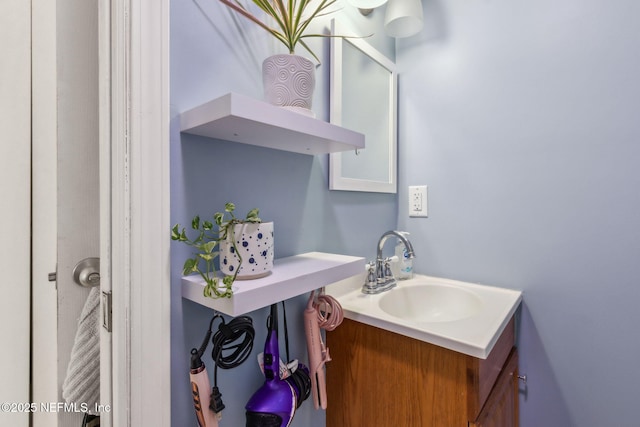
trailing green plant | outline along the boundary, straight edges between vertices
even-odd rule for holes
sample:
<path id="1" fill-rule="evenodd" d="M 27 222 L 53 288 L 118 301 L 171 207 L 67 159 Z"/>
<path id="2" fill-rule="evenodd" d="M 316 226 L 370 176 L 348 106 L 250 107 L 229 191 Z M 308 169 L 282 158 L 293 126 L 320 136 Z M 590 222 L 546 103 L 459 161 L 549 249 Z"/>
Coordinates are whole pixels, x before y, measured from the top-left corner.
<path id="1" fill-rule="evenodd" d="M 232 287 L 242 264 L 242 257 L 236 246 L 234 231 L 235 225 L 245 223 L 261 223 L 258 209 L 253 209 L 248 212 L 245 218 L 237 218 L 234 214 L 235 204 L 226 202 L 224 212 L 216 212 L 213 216 L 213 221 L 202 221 L 198 215 L 194 216 L 191 223 L 191 228 L 197 232 L 196 237 L 192 239 L 187 236 L 186 229 L 179 224 L 174 225 L 171 231 L 171 240 L 182 242 L 196 249 L 194 256 L 186 260 L 183 267 L 183 274 L 188 275 L 194 273 L 198 273 L 206 283 L 203 293 L 205 297 L 218 298 L 229 298 L 233 295 Z M 218 244 L 230 237 L 235 254 L 240 261 L 232 276 L 223 276 L 222 281 L 222 287 L 216 272 L 215 261 L 219 254 Z"/>
<path id="2" fill-rule="evenodd" d="M 290 54 L 294 53 L 297 43 L 302 46 L 319 62 L 319 58 L 302 39 L 313 37 L 334 37 L 333 35 L 321 34 L 304 34 L 312 21 L 317 18 L 334 12 L 328 9 L 338 1 L 336 0 L 250 0 L 275 22 L 275 26 L 271 26 L 250 12 L 247 7 L 238 0 L 219 0 L 224 4 L 264 29 L 286 46 Z"/>

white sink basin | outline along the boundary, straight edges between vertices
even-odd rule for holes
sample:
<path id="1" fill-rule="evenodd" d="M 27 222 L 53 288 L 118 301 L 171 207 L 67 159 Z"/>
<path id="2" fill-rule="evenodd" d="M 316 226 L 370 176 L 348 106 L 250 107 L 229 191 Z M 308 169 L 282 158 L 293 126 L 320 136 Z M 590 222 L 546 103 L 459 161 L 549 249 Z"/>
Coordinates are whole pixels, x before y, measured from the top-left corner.
<path id="1" fill-rule="evenodd" d="M 390 315 L 405 320 L 419 323 L 428 322 L 447 322 L 459 320 L 478 314 L 482 308 L 482 301 L 477 295 L 464 289 L 421 281 L 415 281 L 415 283 L 395 288 L 381 295 L 379 301 L 380 308 Z"/>
<path id="2" fill-rule="evenodd" d="M 333 284 L 326 287 L 326 292 L 337 298 L 343 308 L 346 317 L 364 323 L 459 352 L 483 359 L 487 357 L 507 324 L 516 311 L 522 299 L 522 293 L 518 291 L 434 277 L 418 275 L 412 280 L 398 281 L 398 286 L 388 291 L 374 295 L 365 295 L 360 291 L 366 277 L 364 273 Z"/>

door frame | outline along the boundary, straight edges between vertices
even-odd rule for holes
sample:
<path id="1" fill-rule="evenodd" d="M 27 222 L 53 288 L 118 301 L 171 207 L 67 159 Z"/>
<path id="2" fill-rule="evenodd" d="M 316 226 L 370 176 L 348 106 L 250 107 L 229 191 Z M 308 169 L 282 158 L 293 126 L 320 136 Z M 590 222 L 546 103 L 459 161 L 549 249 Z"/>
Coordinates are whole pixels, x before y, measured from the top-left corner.
<path id="1" fill-rule="evenodd" d="M 29 421 L 29 413 L 10 413 L 11 407 L 7 409 L 4 404 L 23 402 L 30 397 L 30 387 L 28 381 L 30 365 L 29 355 L 31 318 L 30 299 L 31 265 L 30 261 L 31 247 L 31 96 L 31 3 L 14 0 L 0 3 L 0 36 L 3 40 L 0 49 L 4 62 L 0 69 L 0 113 L 2 117 L 0 128 L 3 140 L 0 144 L 0 157 L 4 161 L 0 173 L 0 192 L 4 205 L 0 213 L 0 220 L 4 227 L 10 230 L 11 235 L 3 239 L 0 248 L 0 268 L 3 275 L 0 287 L 0 332 L 3 342 L 3 349 L 0 353 L 0 376 L 2 380 L 0 387 L 0 402 L 5 410 L 0 411 L 0 425 L 27 426 Z"/>
<path id="2" fill-rule="evenodd" d="M 101 395 L 112 396 L 112 410 L 105 419 L 106 425 L 121 426 L 153 425 L 169 427 L 171 422 L 170 343 L 169 176 L 169 0 L 100 0 L 100 123 L 101 225 L 101 273 L 104 283 L 104 291 L 112 290 L 112 334 L 102 332 L 101 343 L 111 341 L 113 351 L 102 356 L 102 370 L 112 368 L 112 383 L 101 385 Z"/>

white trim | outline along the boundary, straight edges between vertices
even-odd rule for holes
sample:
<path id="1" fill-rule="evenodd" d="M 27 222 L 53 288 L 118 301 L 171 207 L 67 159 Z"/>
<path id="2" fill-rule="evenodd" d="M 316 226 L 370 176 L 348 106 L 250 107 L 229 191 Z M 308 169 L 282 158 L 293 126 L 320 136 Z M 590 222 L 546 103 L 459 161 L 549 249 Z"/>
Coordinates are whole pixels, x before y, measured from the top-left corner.
<path id="1" fill-rule="evenodd" d="M 147 1 L 139 0 L 110 0 L 110 80 L 111 84 L 109 93 L 101 91 L 101 96 L 110 96 L 110 135 L 102 143 L 111 160 L 102 159 L 105 169 L 103 176 L 110 176 L 110 196 L 110 221 L 101 228 L 110 236 L 111 248 L 104 247 L 110 257 L 110 281 L 113 285 L 113 425 L 118 427 L 149 425 L 170 427 L 170 353 L 169 196 L 169 93 L 168 89 L 169 9 L 168 0 Z"/>
<path id="2" fill-rule="evenodd" d="M 129 164 L 130 142 L 129 117 L 130 113 L 129 96 L 129 17 L 127 0 L 103 0 L 109 7 L 109 14 L 102 17 L 108 29 L 108 44 L 100 40 L 100 47 L 106 51 L 100 52 L 101 70 L 101 84 L 108 85 L 110 90 L 100 90 L 101 119 L 110 126 L 101 125 L 100 149 L 101 159 L 101 202 L 106 201 L 101 208 L 101 266 L 104 276 L 101 280 L 102 291 L 113 291 L 112 322 L 112 333 L 111 338 L 103 327 L 101 344 L 111 339 L 112 346 L 111 357 L 111 394 L 112 410 L 110 414 L 112 426 L 131 426 L 130 408 L 131 404 L 130 341 L 130 290 L 131 286 L 130 271 L 130 177 Z M 105 366 L 101 366 L 101 371 L 108 374 L 109 354 L 102 350 L 101 361 L 105 361 Z M 102 100 L 108 96 L 108 107 Z M 101 12 L 106 11 L 106 6 L 100 6 Z"/>
<path id="3" fill-rule="evenodd" d="M 0 192 L 4 205 L 0 213 L 0 221 L 5 228 L 11 230 L 12 235 L 3 238 L 0 244 L 0 270 L 2 274 L 2 284 L 0 288 L 0 335 L 3 341 L 3 349 L 0 353 L 0 404 L 29 401 L 30 349 L 30 308 L 31 194 L 31 4 L 20 0 L 4 1 L 0 2 L 0 33 L 3 64 L 0 68 L 0 132 L 2 139 L 0 146 L 0 157 L 3 161 L 0 173 Z M 28 413 L 9 413 L 5 410 L 0 413 L 0 424 L 21 427 L 29 425 Z"/>
<path id="4" fill-rule="evenodd" d="M 132 426 L 169 426 L 171 402 L 170 393 L 170 295 L 169 236 L 170 227 L 169 180 L 169 0 L 132 1 L 131 100 L 131 136 L 132 140 L 131 165 L 131 269 L 132 287 L 131 292 L 132 334 L 131 358 L 132 378 L 140 377 L 140 381 L 132 381 Z"/>
<path id="5" fill-rule="evenodd" d="M 112 282 L 112 243 L 111 226 L 112 220 L 111 183 L 111 51 L 111 5 L 109 0 L 100 0 L 98 7 L 98 23 L 99 63 L 98 67 L 99 79 L 99 123 L 100 223 L 101 292 L 105 293 L 111 292 Z M 101 424 L 110 427 L 115 425 L 113 418 L 121 404 L 115 405 L 113 398 L 113 381 L 115 377 L 113 369 L 113 348 L 112 333 L 101 327 L 100 332 L 100 396 L 101 404 L 107 405 L 114 410 L 104 412 L 101 416 Z M 101 310 L 106 309 L 101 306 Z"/>

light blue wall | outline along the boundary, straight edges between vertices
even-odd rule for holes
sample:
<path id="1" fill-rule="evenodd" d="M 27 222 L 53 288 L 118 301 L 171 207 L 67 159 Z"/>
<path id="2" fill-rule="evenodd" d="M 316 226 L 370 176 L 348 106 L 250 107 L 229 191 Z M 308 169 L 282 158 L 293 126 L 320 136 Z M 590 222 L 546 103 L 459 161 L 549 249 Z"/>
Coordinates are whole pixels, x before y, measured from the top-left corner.
<path id="1" fill-rule="evenodd" d="M 262 91 L 260 64 L 264 58 L 278 49 L 268 36 L 256 27 L 230 13 L 220 2 L 206 0 L 172 0 L 171 5 L 171 209 L 172 223 L 188 224 L 195 213 L 205 216 L 221 210 L 227 201 L 236 202 L 238 213 L 243 214 L 253 207 L 259 207 L 262 219 L 275 221 L 275 258 L 314 250 L 373 257 L 378 236 L 395 225 L 397 220 L 396 195 L 370 194 L 328 191 L 328 156 L 308 156 L 180 134 L 178 113 L 231 91 L 261 99 Z M 196 425 L 188 381 L 188 356 L 191 348 L 201 343 L 213 311 L 180 298 L 180 270 L 189 250 L 175 242 L 172 246 L 172 426 Z M 267 309 L 250 313 L 257 331 L 253 355 L 245 364 L 231 371 L 219 371 L 219 385 L 226 405 L 221 426 L 244 426 L 244 405 L 263 381 L 255 357 L 264 345 Z M 328 41 L 312 43 L 320 54 L 323 64 L 318 70 L 314 110 L 319 118 L 328 120 Z M 292 356 L 306 361 L 306 346 L 300 323 L 305 296 L 289 301 L 288 310 Z M 324 412 L 314 410 L 312 401 L 306 401 L 296 415 L 293 426 L 318 427 L 325 425 Z M 205 361 L 211 376 L 213 367 L 209 348 Z M 383 40 L 380 47 L 394 50 L 393 44 Z"/>
<path id="2" fill-rule="evenodd" d="M 524 290 L 524 306 L 519 341 L 522 373 L 528 376 L 526 392 L 521 395 L 521 426 L 526 427 L 564 427 L 637 426 L 640 343 L 638 338 L 640 287 L 640 33 L 638 29 L 639 3 L 633 0 L 541 1 L 529 2 L 498 0 L 477 2 L 425 0 L 425 30 L 421 35 L 397 43 L 400 72 L 400 162 L 399 227 L 411 232 L 418 257 L 414 266 L 418 272 Z M 408 219 L 406 185 L 429 184 L 429 219 Z"/>

